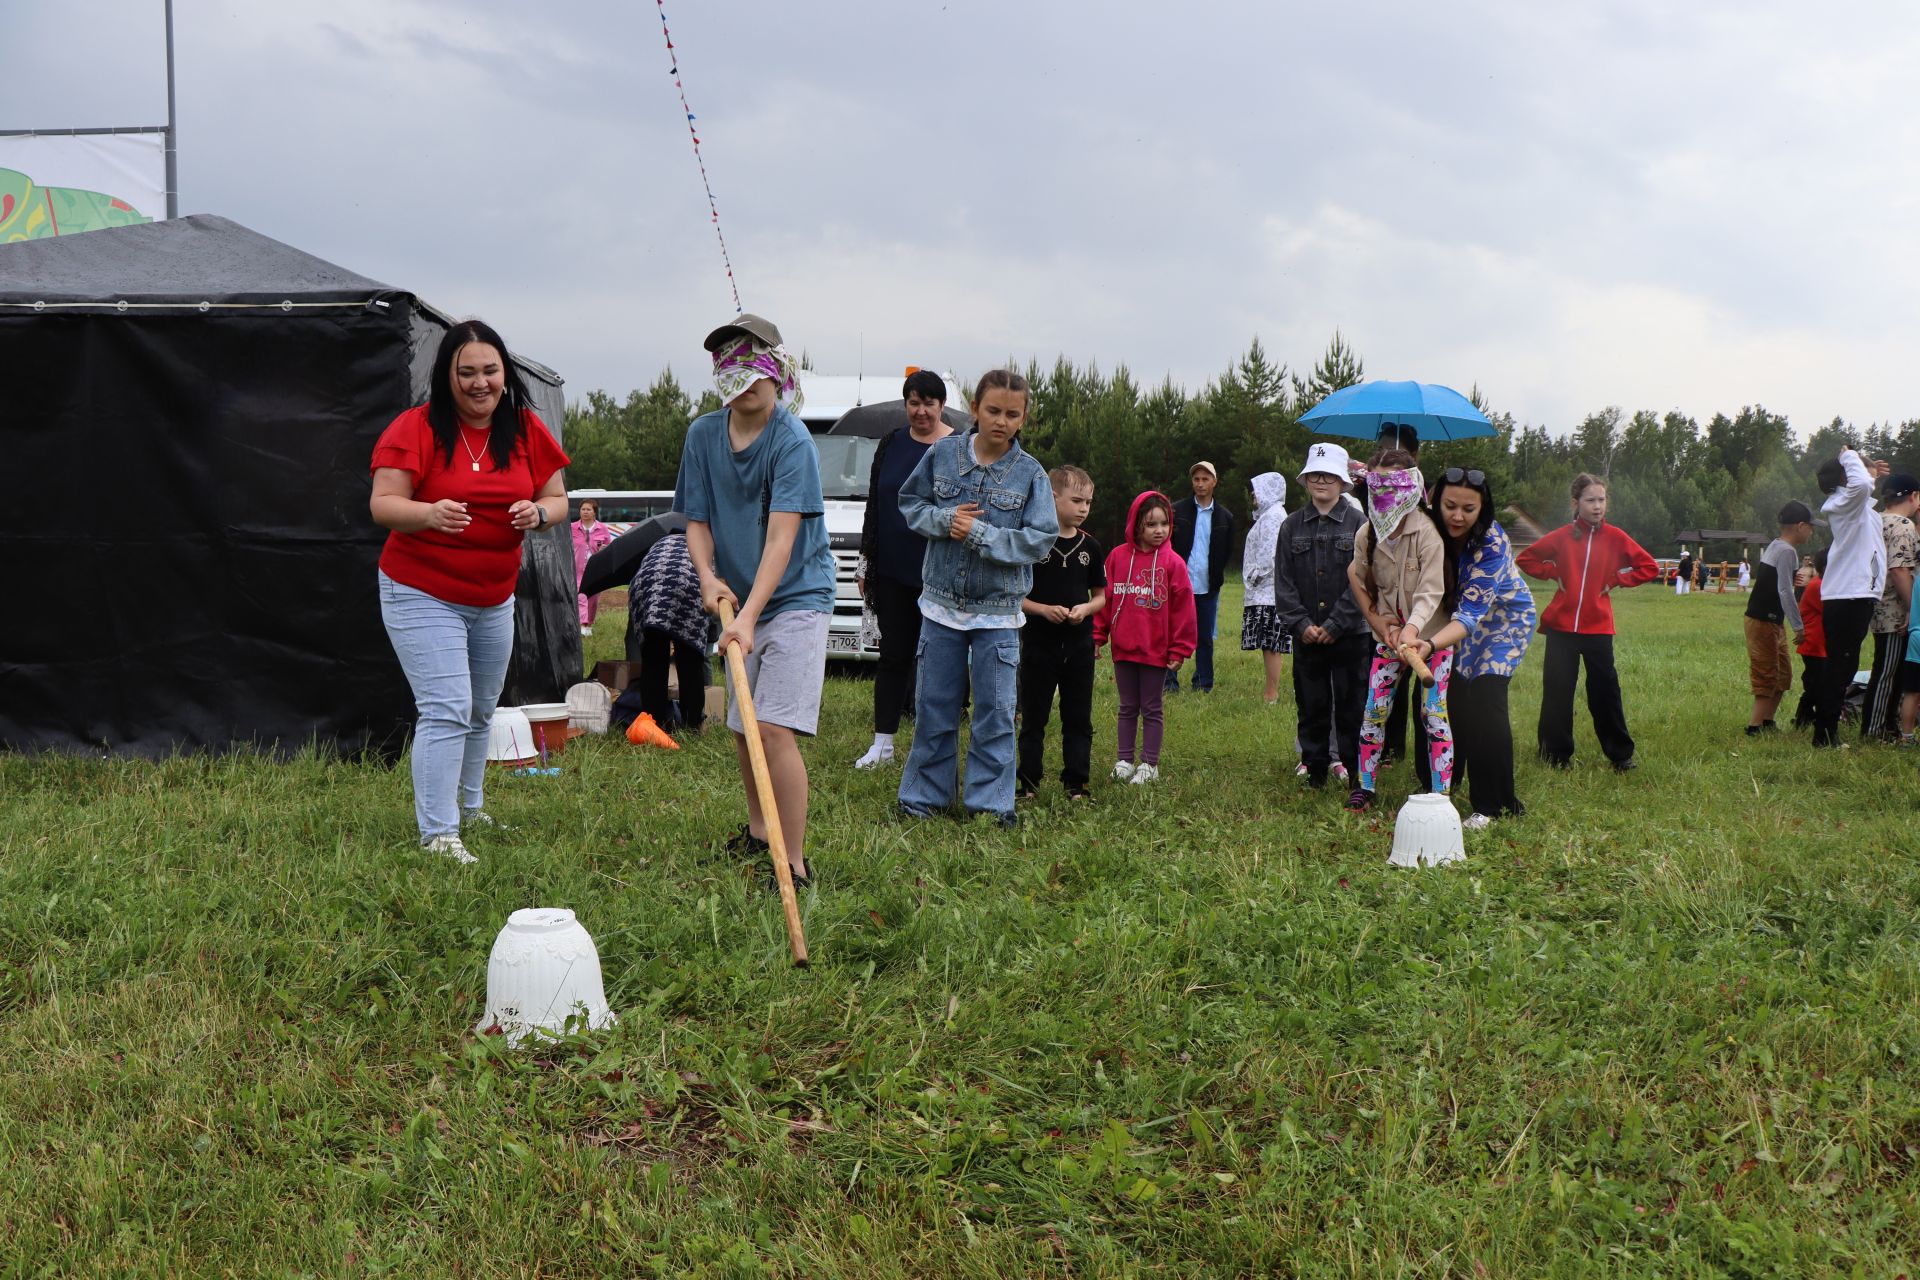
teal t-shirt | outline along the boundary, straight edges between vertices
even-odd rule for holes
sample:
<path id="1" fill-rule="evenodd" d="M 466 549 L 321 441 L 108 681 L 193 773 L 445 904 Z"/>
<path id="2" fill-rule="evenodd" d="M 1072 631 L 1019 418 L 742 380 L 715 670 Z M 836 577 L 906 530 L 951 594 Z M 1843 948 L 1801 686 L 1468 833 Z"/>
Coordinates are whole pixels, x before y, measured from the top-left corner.
<path id="1" fill-rule="evenodd" d="M 746 449 L 734 452 L 728 434 L 729 411 L 723 408 L 695 419 L 687 431 L 676 485 L 674 510 L 709 526 L 715 546 L 715 570 L 744 604 L 751 590 L 765 542 L 768 515 L 773 512 L 797 512 L 802 518 L 785 574 L 762 612 L 762 619 L 797 610 L 832 612 L 836 572 L 823 517 L 824 507 L 817 452 L 806 427 L 783 406 L 776 408 L 765 429 Z"/>

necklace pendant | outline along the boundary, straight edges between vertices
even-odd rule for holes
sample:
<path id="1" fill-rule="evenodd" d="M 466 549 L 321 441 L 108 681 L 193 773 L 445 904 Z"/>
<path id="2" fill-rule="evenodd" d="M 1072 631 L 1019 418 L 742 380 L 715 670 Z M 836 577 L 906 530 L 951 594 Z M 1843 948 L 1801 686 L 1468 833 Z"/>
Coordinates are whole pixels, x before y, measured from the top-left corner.
<path id="1" fill-rule="evenodd" d="M 480 466 L 477 461 L 473 461 L 471 464 L 471 470 L 474 472 L 480 472 Z"/>

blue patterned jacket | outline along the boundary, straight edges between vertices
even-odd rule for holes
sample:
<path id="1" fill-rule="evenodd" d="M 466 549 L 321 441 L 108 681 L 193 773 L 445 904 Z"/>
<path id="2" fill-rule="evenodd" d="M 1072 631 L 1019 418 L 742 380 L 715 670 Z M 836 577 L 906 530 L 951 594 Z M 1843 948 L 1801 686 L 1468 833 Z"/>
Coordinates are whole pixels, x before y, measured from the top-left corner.
<path id="1" fill-rule="evenodd" d="M 1462 553 L 1458 576 L 1458 600 L 1452 617 L 1467 629 L 1467 637 L 1456 646 L 1455 677 L 1468 680 L 1483 675 L 1512 676 L 1523 658 L 1536 625 L 1536 609 L 1531 593 L 1516 564 L 1509 539 L 1496 521 L 1476 547 Z"/>

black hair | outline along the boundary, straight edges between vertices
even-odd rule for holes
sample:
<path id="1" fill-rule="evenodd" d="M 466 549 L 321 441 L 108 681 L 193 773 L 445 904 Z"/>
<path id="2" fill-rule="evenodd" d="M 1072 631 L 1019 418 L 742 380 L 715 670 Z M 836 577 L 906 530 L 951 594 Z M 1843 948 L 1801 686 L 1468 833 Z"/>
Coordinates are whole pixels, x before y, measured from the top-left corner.
<path id="1" fill-rule="evenodd" d="M 944 381 L 939 374 L 927 369 L 916 369 L 905 377 L 902 392 L 903 399 L 919 394 L 922 398 L 936 400 L 944 405 L 947 399 L 947 389 Z"/>
<path id="2" fill-rule="evenodd" d="M 1412 424 L 1386 422 L 1381 424 L 1377 437 L 1377 443 L 1384 448 L 1397 448 L 1417 456 L 1420 446 L 1420 439 L 1417 427 Z"/>
<path id="3" fill-rule="evenodd" d="M 1830 495 L 1845 484 L 1846 474 L 1844 465 L 1837 457 L 1823 461 L 1819 466 L 1816 473 L 1816 485 L 1822 494 Z"/>
<path id="4" fill-rule="evenodd" d="M 1829 547 L 1824 546 L 1814 553 L 1812 560 L 1816 573 L 1824 576 L 1828 559 Z"/>
<path id="5" fill-rule="evenodd" d="M 1434 481 L 1429 490 L 1427 510 L 1440 533 L 1447 555 L 1444 565 L 1446 584 L 1441 608 L 1443 612 L 1452 613 L 1458 602 L 1458 563 L 1462 556 L 1478 550 L 1492 526 L 1494 505 L 1489 482 L 1482 472 L 1479 484 L 1469 478 L 1478 472 L 1450 467 Z M 1481 507 L 1474 523 L 1457 542 L 1450 535 L 1444 517 L 1440 514 L 1443 491 L 1450 487 L 1468 488 L 1481 498 Z"/>
<path id="6" fill-rule="evenodd" d="M 496 469 L 504 469 L 526 433 L 523 412 L 530 407 L 530 394 L 504 341 L 492 327 L 474 318 L 454 324 L 440 342 L 429 379 L 427 415 L 436 443 L 451 462 L 461 427 L 453 396 L 452 373 L 459 351 L 473 342 L 491 345 L 500 355 L 504 376 L 503 393 L 492 414 L 488 448 Z"/>

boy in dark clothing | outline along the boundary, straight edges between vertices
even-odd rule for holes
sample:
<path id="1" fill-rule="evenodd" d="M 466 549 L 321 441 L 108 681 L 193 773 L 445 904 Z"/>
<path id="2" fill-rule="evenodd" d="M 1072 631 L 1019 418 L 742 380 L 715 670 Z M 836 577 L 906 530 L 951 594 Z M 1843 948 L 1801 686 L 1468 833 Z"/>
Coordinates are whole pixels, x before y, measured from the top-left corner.
<path id="1" fill-rule="evenodd" d="M 1747 735 L 1756 736 L 1775 729 L 1775 712 L 1792 683 L 1792 654 L 1787 637 L 1789 626 L 1796 637 L 1804 628 L 1794 590 L 1794 576 L 1798 567 L 1798 549 L 1813 536 L 1812 512 L 1803 502 L 1789 501 L 1778 513 L 1780 533 L 1763 551 L 1745 612 L 1745 627 L 1753 705 Z"/>
<path id="2" fill-rule="evenodd" d="M 1358 508 L 1342 499 L 1348 460 L 1343 447 L 1316 442 L 1298 476 L 1311 499 L 1288 517 L 1279 531 L 1275 557 L 1275 609 L 1277 624 L 1292 636 L 1294 647 L 1293 683 L 1298 717 L 1298 732 L 1309 786 L 1323 788 L 1330 768 L 1329 727 L 1337 733 L 1340 761 L 1350 776 L 1358 777 L 1360 728 L 1371 649 L 1368 629 L 1346 578 L 1356 535 L 1366 520 Z"/>
<path id="3" fill-rule="evenodd" d="M 1089 474 L 1075 466 L 1060 466 L 1049 473 L 1060 533 L 1046 558 L 1034 565 L 1031 592 L 1022 602 L 1020 690 L 1021 726 L 1018 742 L 1017 798 L 1034 799 L 1043 773 L 1046 732 L 1056 688 L 1060 699 L 1063 747 L 1062 781 L 1070 798 L 1085 798 L 1089 793 L 1092 726 L 1091 713 L 1095 666 L 1092 617 L 1105 605 L 1104 549 L 1080 527 L 1090 509 L 1094 487 Z"/>

